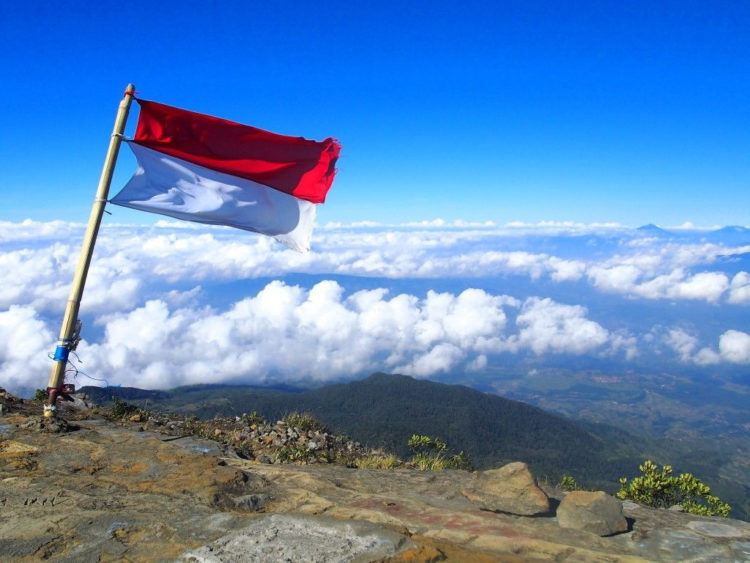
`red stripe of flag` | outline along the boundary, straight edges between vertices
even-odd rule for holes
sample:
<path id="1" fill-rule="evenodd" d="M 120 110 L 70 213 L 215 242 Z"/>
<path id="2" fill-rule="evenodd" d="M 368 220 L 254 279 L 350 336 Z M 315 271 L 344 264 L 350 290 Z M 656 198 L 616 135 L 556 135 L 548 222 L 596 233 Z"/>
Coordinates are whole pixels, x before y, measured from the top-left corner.
<path id="1" fill-rule="evenodd" d="M 314 203 L 323 203 L 334 179 L 336 162 L 341 148 L 340 144 L 331 138 L 318 142 L 298 137 L 285 136 L 219 118 L 139 99 L 140 113 L 134 142 L 146 147 L 219 172 L 247 179 Z"/>

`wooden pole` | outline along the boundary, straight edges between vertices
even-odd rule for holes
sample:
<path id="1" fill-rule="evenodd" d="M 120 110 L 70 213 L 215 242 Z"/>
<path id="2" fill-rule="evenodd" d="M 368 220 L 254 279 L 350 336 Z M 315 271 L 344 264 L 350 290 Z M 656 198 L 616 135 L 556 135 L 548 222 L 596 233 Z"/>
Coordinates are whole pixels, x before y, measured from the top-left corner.
<path id="1" fill-rule="evenodd" d="M 129 84 L 119 105 L 113 131 L 92 209 L 63 319 L 58 341 L 53 359 L 54 363 L 51 372 L 47 389 L 49 400 L 43 411 L 46 417 L 55 416 L 57 396 L 64 394 L 64 378 L 69 352 L 74 349 L 78 342 L 80 327 L 78 320 L 78 312 L 99 228 L 106 203 L 117 157 L 135 89 L 134 84 Z"/>

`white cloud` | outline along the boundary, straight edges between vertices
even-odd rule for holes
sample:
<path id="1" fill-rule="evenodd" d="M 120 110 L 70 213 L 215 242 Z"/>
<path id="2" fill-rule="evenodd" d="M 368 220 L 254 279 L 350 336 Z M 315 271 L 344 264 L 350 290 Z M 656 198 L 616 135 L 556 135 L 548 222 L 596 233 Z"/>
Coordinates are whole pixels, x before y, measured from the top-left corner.
<path id="1" fill-rule="evenodd" d="M 676 352 L 683 363 L 694 363 L 700 365 L 712 365 L 724 362 L 734 364 L 750 364 L 750 334 L 740 331 L 730 329 L 721 334 L 719 338 L 718 351 L 708 347 L 699 348 L 698 338 L 681 329 L 672 329 L 666 339 L 667 343 Z"/>
<path id="2" fill-rule="evenodd" d="M 681 328 L 670 329 L 665 338 L 665 342 L 678 354 L 680 361 L 686 363 L 692 361 L 693 357 L 693 352 L 698 345 L 698 339 Z"/>
<path id="3" fill-rule="evenodd" d="M 524 305 L 516 321 L 521 328 L 518 338 L 519 345 L 530 349 L 537 355 L 548 353 L 560 353 L 581 354 L 593 352 L 608 342 L 610 336 L 608 331 L 597 323 L 586 318 L 586 311 L 585 307 L 560 304 L 548 299 L 531 298 Z"/>
<path id="4" fill-rule="evenodd" d="M 431 292 L 423 299 L 403 293 L 390 298 L 384 289 L 359 291 L 347 297 L 342 287 L 334 281 L 322 281 L 308 290 L 276 281 L 270 283 L 255 296 L 241 300 L 224 312 L 205 309 L 170 308 L 163 300 L 153 300 L 128 313 L 106 316 L 99 320 L 105 331 L 103 341 L 80 347 L 81 355 L 87 357 L 88 369 L 104 374 L 108 381 L 151 387 L 166 387 L 187 383 L 237 380 L 261 382 L 273 379 L 297 380 L 308 379 L 328 380 L 374 370 L 380 366 L 420 376 L 444 372 L 465 362 L 476 366 L 488 341 L 502 334 L 507 320 L 503 307 L 515 300 L 470 288 L 457 295 Z"/>
<path id="5" fill-rule="evenodd" d="M 730 292 L 728 300 L 729 303 L 744 305 L 745 304 L 750 304 L 750 274 L 743 271 L 736 274 L 731 281 Z"/>
<path id="6" fill-rule="evenodd" d="M 750 334 L 735 330 L 728 330 L 721 335 L 719 342 L 719 352 L 722 358 L 729 362 L 740 364 L 750 364 Z"/>
<path id="7" fill-rule="evenodd" d="M 0 311 L 0 381 L 4 387 L 10 390 L 21 388 L 25 386 L 45 388 L 52 363 L 48 357 L 54 337 L 42 320 L 38 318 L 35 311 L 29 307 L 12 306 L 6 311 Z"/>
<path id="8" fill-rule="evenodd" d="M 566 296 L 588 285 L 612 303 L 620 296 L 630 299 L 684 303 L 699 301 L 733 309 L 750 303 L 750 275 L 735 266 L 750 253 L 750 246 L 710 243 L 687 234 L 668 240 L 617 226 L 549 223 L 535 225 L 447 222 L 439 220 L 409 225 L 332 225 L 316 233 L 313 252 L 303 255 L 284 248 L 268 238 L 233 230 L 164 221 L 150 227 L 109 224 L 101 230 L 83 299 L 82 312 L 95 317 L 104 334 L 87 343 L 86 369 L 125 384 L 124 372 L 136 374 L 142 385 L 162 386 L 193 381 L 218 381 L 249 376 L 255 380 L 336 377 L 377 369 L 400 370 L 420 376 L 460 369 L 485 369 L 497 354 L 580 354 L 638 356 L 638 342 L 648 343 L 648 334 L 635 335 L 619 326 L 606 327 L 589 318 L 589 308 L 604 320 L 601 309 L 561 303 L 544 296 L 549 287 L 564 287 Z M 32 348 L 21 347 L 29 366 L 48 365 L 47 354 L 54 347 L 53 330 L 65 304 L 85 227 L 77 223 L 0 222 L 0 306 L 8 332 L 17 323 L 20 333 L 35 331 Z M 259 293 L 217 309 L 216 286 L 221 282 L 293 275 L 340 275 L 426 281 L 420 287 L 429 287 L 432 279 L 491 280 L 528 280 L 528 294 L 541 296 L 521 299 L 473 288 L 462 292 L 403 292 L 392 295 L 383 287 L 353 293 L 331 280 L 307 289 L 277 282 L 267 284 Z M 734 324 L 715 343 L 706 343 L 678 328 L 651 345 L 667 344 L 682 362 L 705 364 L 746 364 L 746 326 Z M 20 360 L 4 350 L 0 370 L 8 382 L 30 377 L 40 386 L 34 369 L 9 379 Z M 629 301 L 624 299 L 617 306 L 627 314 Z M 731 262 L 732 275 L 721 269 Z"/>

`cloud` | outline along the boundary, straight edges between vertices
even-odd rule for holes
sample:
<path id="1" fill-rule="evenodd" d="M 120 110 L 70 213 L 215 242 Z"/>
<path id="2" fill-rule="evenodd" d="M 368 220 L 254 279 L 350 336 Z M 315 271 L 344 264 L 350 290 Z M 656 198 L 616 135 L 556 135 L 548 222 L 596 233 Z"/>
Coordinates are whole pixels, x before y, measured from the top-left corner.
<path id="1" fill-rule="evenodd" d="M 744 271 L 736 274 L 731 281 L 730 292 L 728 300 L 729 303 L 741 305 L 750 304 L 750 274 Z"/>
<path id="2" fill-rule="evenodd" d="M 105 328 L 102 342 L 81 345 L 80 354 L 86 358 L 88 369 L 104 374 L 108 381 L 151 387 L 167 387 L 180 384 L 234 380 L 261 382 L 278 379 L 291 380 L 330 380 L 374 370 L 381 366 L 419 376 L 426 376 L 452 369 L 466 362 L 476 366 L 488 342 L 502 334 L 508 320 L 503 308 L 516 301 L 503 296 L 493 296 L 481 290 L 469 289 L 457 295 L 429 291 L 424 300 L 404 293 L 391 297 L 385 289 L 365 290 L 346 296 L 343 287 L 332 281 L 321 281 L 308 290 L 276 281 L 267 284 L 256 296 L 240 300 L 223 312 L 210 309 L 170 308 L 164 300 L 150 300 L 141 307 L 127 313 L 104 316 L 98 322 Z"/>
<path id="3" fill-rule="evenodd" d="M 51 351 L 50 346 L 53 341 L 53 334 L 37 316 L 35 311 L 29 307 L 12 306 L 6 311 L 0 311 L 0 380 L 5 388 L 11 390 L 35 386 L 39 388 L 46 387 L 49 372 L 51 365 L 47 355 Z"/>
<path id="4" fill-rule="evenodd" d="M 712 365 L 724 362 L 732 364 L 750 364 L 750 334 L 740 331 L 729 329 L 719 336 L 718 350 L 707 347 L 699 348 L 698 338 L 681 329 L 672 329 L 666 337 L 667 344 L 676 352 L 683 363 L 693 363 L 699 365 Z"/>
<path id="5" fill-rule="evenodd" d="M 587 311 L 584 307 L 560 304 L 548 299 L 531 298 L 526 302 L 517 318 L 516 323 L 521 329 L 518 336 L 518 344 L 529 349 L 537 355 L 548 353 L 569 353 L 578 355 L 593 352 L 609 341 L 610 333 L 596 322 L 586 318 Z"/>
<path id="6" fill-rule="evenodd" d="M 710 269 L 718 260 L 744 256 L 750 247 L 688 241 L 667 242 L 616 226 L 590 226 L 558 224 L 546 226 L 441 225 L 440 220 L 417 226 L 340 228 L 320 229 L 315 238 L 314 252 L 303 255 L 284 248 L 268 238 L 233 230 L 162 221 L 153 226 L 106 225 L 101 231 L 86 288 L 86 308 L 97 313 L 141 305 L 149 287 L 159 283 L 195 286 L 206 280 L 232 280 L 282 276 L 291 273 L 330 274 L 403 279 L 482 278 L 507 275 L 528 277 L 532 282 L 548 280 L 559 284 L 585 282 L 602 293 L 617 294 L 637 299 L 721 302 L 739 305 L 750 303 L 750 275 L 742 270 L 731 279 L 726 272 Z M 59 311 L 64 303 L 77 258 L 83 225 L 60 223 L 27 223 L 0 223 L 0 307 L 26 303 L 41 311 Z"/>
<path id="7" fill-rule="evenodd" d="M 86 373 L 109 384 L 121 384 L 151 388 L 166 388 L 185 384 L 236 381 L 259 383 L 274 381 L 331 381 L 382 369 L 423 377 L 454 371 L 475 371 L 488 365 L 488 355 L 531 352 L 535 354 L 583 354 L 622 346 L 610 332 L 586 317 L 585 307 L 559 304 L 549 299 L 531 298 L 523 302 L 505 295 L 493 295 L 479 289 L 467 289 L 457 294 L 429 291 L 424 298 L 404 293 L 391 296 L 385 288 L 358 291 L 348 295 L 339 283 L 326 279 L 308 289 L 273 280 L 255 295 L 239 300 L 225 310 L 193 306 L 190 299 L 171 305 L 164 299 L 153 299 L 127 312 L 105 313 L 95 321 L 104 330 L 101 340 L 81 342 L 78 351 Z M 3 320 L 6 334 L 25 339 L 24 346 L 14 354 L 3 352 L 2 373 L 28 363 L 40 368 L 45 362 L 51 334 L 30 308 L 13 307 Z M 15 385 L 39 383 L 39 370 L 24 369 Z M 11 332 L 14 325 L 24 327 L 17 334 Z"/>
<path id="8" fill-rule="evenodd" d="M 750 364 L 750 334 L 735 330 L 728 330 L 721 335 L 719 342 L 719 352 L 722 358 L 729 362 L 739 364 Z"/>
<path id="9" fill-rule="evenodd" d="M 678 354 L 680 361 L 687 363 L 693 361 L 693 352 L 698 345 L 698 339 L 684 330 L 682 329 L 677 328 L 669 330 L 665 338 L 665 342 Z"/>
<path id="10" fill-rule="evenodd" d="M 730 310 L 729 319 L 741 318 L 731 311 L 750 303 L 750 274 L 744 270 L 750 247 L 703 240 L 705 233 L 668 238 L 613 225 L 588 226 L 575 224 L 505 225 L 434 222 L 409 225 L 331 226 L 316 233 L 314 251 L 304 255 L 288 250 L 268 238 L 233 230 L 162 221 L 152 227 L 108 224 L 101 231 L 82 303 L 83 314 L 94 317 L 101 332 L 82 345 L 86 371 L 114 382 L 163 387 L 180 383 L 237 380 L 257 381 L 336 378 L 381 369 L 424 376 L 461 370 L 484 370 L 504 354 L 622 356 L 629 361 L 640 354 L 639 344 L 674 350 L 677 361 L 702 365 L 747 364 L 747 325 L 728 324 L 717 341 L 707 343 L 683 329 L 671 329 L 666 338 L 649 340 L 637 319 L 622 323 L 617 318 L 630 316 L 630 302 L 709 303 L 717 313 Z M 0 304 L 6 336 L 0 366 L 3 381 L 39 386 L 49 366 L 47 355 L 54 347 L 54 330 L 66 301 L 85 226 L 71 223 L 0 222 Z M 311 274 L 316 281 L 331 275 L 341 276 L 306 287 L 272 281 L 249 297 L 216 294 L 225 282 L 298 275 Z M 33 339 L 8 349 L 14 326 Z M 494 294 L 486 288 L 504 287 L 504 280 L 524 297 Z M 387 282 L 367 281 L 363 278 L 405 280 L 393 286 L 421 288 L 389 292 Z M 438 279 L 443 287 L 474 287 L 466 290 L 425 291 Z M 598 293 L 606 298 L 576 305 Z"/>

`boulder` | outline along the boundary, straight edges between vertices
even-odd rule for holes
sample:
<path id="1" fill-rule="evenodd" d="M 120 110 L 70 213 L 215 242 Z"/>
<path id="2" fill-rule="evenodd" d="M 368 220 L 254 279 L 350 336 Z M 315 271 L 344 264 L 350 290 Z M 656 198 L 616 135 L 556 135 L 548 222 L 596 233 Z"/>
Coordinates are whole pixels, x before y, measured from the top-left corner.
<path id="1" fill-rule="evenodd" d="M 550 511 L 549 499 L 545 493 L 538 485 L 536 480 L 525 463 L 519 462 L 513 462 L 498 469 L 478 472 L 471 484 L 462 490 L 462 494 L 481 509 L 508 513 L 525 516 L 530 516 L 544 514 Z"/>
<path id="2" fill-rule="evenodd" d="M 557 509 L 557 517 L 558 523 L 561 527 L 582 530 L 602 536 L 608 536 L 627 531 L 628 527 L 627 521 L 623 514 L 622 504 L 615 498 L 601 491 L 596 492 L 582 491 L 574 491 L 564 497 Z"/>

